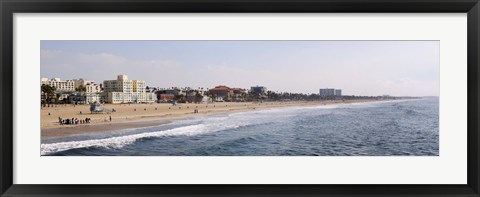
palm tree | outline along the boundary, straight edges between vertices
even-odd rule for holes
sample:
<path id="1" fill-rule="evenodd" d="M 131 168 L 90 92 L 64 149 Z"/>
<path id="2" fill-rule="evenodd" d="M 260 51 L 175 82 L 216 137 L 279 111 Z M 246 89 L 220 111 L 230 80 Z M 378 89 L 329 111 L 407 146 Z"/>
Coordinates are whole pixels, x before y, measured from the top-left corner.
<path id="1" fill-rule="evenodd" d="M 86 87 L 82 85 L 81 85 L 74 90 L 81 92 L 86 92 Z"/>
<path id="2" fill-rule="evenodd" d="M 184 95 L 182 94 L 177 94 L 176 96 L 175 94 L 175 99 L 179 102 L 183 102 Z"/>
<path id="3" fill-rule="evenodd" d="M 216 95 L 209 91 L 207 91 L 206 94 L 211 100 L 213 102 L 215 102 L 216 96 Z"/>
<path id="4" fill-rule="evenodd" d="M 79 92 L 79 96 L 83 99 L 80 101 L 84 100 L 82 101 L 86 101 L 86 94 L 85 96 L 81 93 L 86 92 L 86 86 L 80 85 L 80 86 L 75 89 L 75 90 Z"/>
<path id="5" fill-rule="evenodd" d="M 202 101 L 204 96 L 203 95 L 198 92 L 200 91 L 196 91 L 195 96 L 197 104 L 198 103 Z"/>
<path id="6" fill-rule="evenodd" d="M 46 84 L 42 84 L 41 86 L 41 90 L 44 95 L 45 93 L 45 98 L 48 105 L 49 108 L 50 101 L 50 97 L 54 92 L 57 89 L 54 87 Z"/>

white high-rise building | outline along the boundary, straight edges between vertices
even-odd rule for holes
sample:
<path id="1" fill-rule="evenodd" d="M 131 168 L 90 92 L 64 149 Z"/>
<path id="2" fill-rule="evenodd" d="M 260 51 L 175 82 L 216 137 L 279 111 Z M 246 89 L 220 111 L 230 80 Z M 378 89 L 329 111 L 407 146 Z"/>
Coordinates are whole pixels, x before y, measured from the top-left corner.
<path id="1" fill-rule="evenodd" d="M 335 96 L 340 97 L 342 95 L 341 90 L 341 89 L 326 88 L 324 89 L 320 89 L 319 92 L 320 96 L 323 97 L 331 97 Z"/>
<path id="2" fill-rule="evenodd" d="M 156 101 L 156 97 L 155 93 L 151 92 L 146 92 L 146 85 L 145 81 L 141 80 L 129 80 L 127 75 L 118 75 L 116 80 L 105 80 L 103 83 L 103 90 L 107 98 L 106 102 L 111 103 L 137 103 L 154 102 Z"/>
<path id="3" fill-rule="evenodd" d="M 325 88 L 327 89 L 321 89 L 319 90 L 320 96 L 325 97 L 335 96 L 335 89 Z"/>
<path id="4" fill-rule="evenodd" d="M 339 97 L 343 95 L 342 94 L 341 91 L 342 93 L 341 89 L 335 89 L 335 96 Z"/>

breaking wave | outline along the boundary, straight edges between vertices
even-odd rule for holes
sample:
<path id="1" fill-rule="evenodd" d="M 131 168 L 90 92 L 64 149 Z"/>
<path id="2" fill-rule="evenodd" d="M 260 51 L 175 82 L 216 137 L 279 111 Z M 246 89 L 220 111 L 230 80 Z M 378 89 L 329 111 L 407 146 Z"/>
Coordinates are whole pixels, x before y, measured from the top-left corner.
<path id="1" fill-rule="evenodd" d="M 196 125 L 192 125 L 175 128 L 162 131 L 149 132 L 137 134 L 114 137 L 101 139 L 97 139 L 77 141 L 62 142 L 46 144 L 41 144 L 41 155 L 47 155 L 53 153 L 67 150 L 72 149 L 93 147 L 116 148 L 121 148 L 127 145 L 131 144 L 140 139 L 152 138 L 157 137 L 182 136 L 192 136 L 214 132 L 227 129 L 235 129 L 243 125 L 233 124 L 229 125 L 225 124 L 198 124 Z"/>

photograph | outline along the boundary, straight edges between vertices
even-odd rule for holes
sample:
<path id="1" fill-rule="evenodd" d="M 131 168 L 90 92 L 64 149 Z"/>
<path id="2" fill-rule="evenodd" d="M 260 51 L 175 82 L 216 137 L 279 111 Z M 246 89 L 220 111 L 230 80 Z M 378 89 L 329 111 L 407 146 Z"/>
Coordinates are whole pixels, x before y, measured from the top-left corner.
<path id="1" fill-rule="evenodd" d="M 439 157 L 440 41 L 436 40 L 40 40 L 40 72 L 39 81 L 40 133 L 31 133 L 40 136 L 40 156 L 430 156 Z M 29 119 L 19 121 L 29 124 Z"/>
<path id="2" fill-rule="evenodd" d="M 480 133 L 479 108 L 480 62 L 480 0 L 426 0 L 400 1 L 396 0 L 296 1 L 292 0 L 250 1 L 91 0 L 87 1 L 47 0 L 23 1 L 1 0 L 2 16 L 1 56 L 2 104 L 0 159 L 0 196 L 240 196 L 343 196 L 480 196 Z"/>

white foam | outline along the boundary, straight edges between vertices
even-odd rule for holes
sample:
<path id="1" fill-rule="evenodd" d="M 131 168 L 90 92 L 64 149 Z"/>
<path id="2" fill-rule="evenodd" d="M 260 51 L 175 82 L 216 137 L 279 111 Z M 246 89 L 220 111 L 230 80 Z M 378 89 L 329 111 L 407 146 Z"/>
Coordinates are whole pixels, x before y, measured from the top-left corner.
<path id="1" fill-rule="evenodd" d="M 57 143 L 41 144 L 41 155 L 45 155 L 56 152 L 79 148 L 97 147 L 114 148 L 121 148 L 138 140 L 138 139 L 156 137 L 181 136 L 191 136 L 209 133 L 223 130 L 236 128 L 243 125 L 241 124 L 236 124 L 232 122 L 227 123 L 223 122 L 224 118 L 209 118 L 213 121 L 208 124 L 199 124 L 184 126 L 166 130 L 129 135 L 99 139 L 77 141 L 59 142 Z"/>

